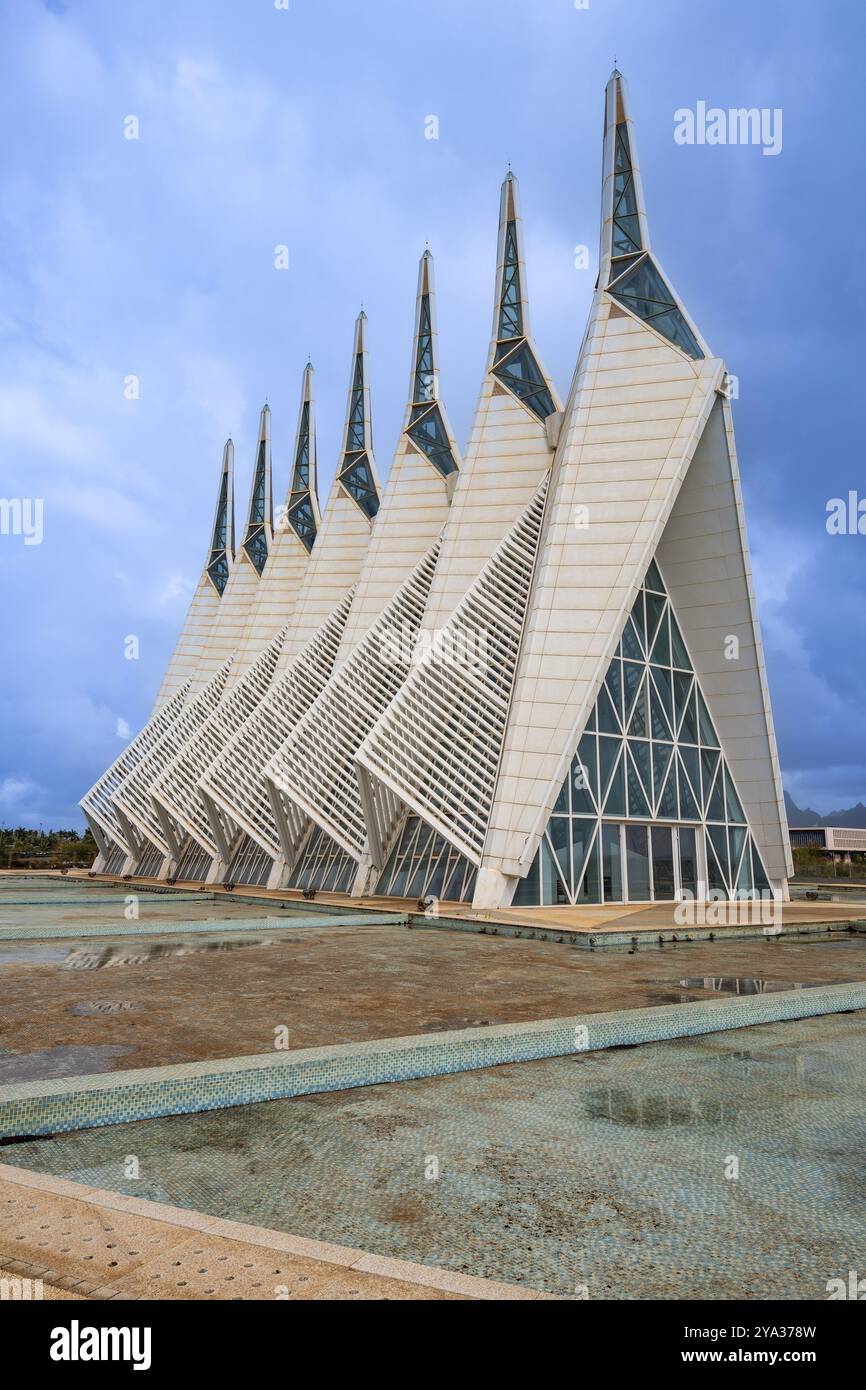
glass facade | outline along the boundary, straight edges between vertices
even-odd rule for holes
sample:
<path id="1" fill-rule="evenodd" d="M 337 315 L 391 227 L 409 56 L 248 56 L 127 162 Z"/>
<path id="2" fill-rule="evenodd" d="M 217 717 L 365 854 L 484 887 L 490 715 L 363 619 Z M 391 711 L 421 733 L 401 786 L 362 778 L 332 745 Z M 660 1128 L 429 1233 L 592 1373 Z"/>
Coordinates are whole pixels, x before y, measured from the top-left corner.
<path id="1" fill-rule="evenodd" d="M 542 421 L 556 410 L 553 399 L 532 351 L 524 335 L 516 223 L 512 220 L 506 223 L 502 279 L 498 319 L 497 344 L 494 356 L 493 374 Z"/>
<path id="2" fill-rule="evenodd" d="M 769 884 L 657 565 L 653 562 L 627 622 L 528 876 L 517 887 L 514 904 L 588 903 L 665 900 L 716 890 L 731 898 L 768 890 Z"/>
<path id="3" fill-rule="evenodd" d="M 418 817 L 410 814 L 404 825 L 398 841 L 377 884 L 376 893 L 385 896 L 419 899 L 430 896 L 447 901 L 471 902 L 476 876 L 475 867 Z"/>
<path id="4" fill-rule="evenodd" d="M 357 869 L 357 863 L 333 840 L 319 827 L 315 825 L 288 883 L 290 888 L 345 892 L 350 891 Z"/>

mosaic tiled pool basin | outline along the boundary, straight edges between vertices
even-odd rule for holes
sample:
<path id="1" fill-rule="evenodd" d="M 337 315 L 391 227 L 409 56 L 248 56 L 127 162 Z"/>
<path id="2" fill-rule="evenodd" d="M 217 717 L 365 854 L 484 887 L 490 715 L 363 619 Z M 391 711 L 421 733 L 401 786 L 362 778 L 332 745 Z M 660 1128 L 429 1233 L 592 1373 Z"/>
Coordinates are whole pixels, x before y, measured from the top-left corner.
<path id="1" fill-rule="evenodd" d="M 59 1069 L 66 1048 L 71 1062 L 87 1047 L 104 1060 L 90 1070 L 107 1071 L 273 1053 L 276 1029 L 288 1029 L 288 1047 L 297 1049 L 679 1003 L 866 979 L 866 934 L 813 939 L 780 938 L 643 947 L 639 953 L 590 953 L 567 944 L 380 925 L 293 928 L 270 917 L 211 934 L 206 929 L 148 937 L 146 923 L 138 937 L 0 942 L 0 1049 L 6 1081 L 75 1074 Z"/>
<path id="2" fill-rule="evenodd" d="M 866 1013 L 831 1016 L 411 1082 L 126 1125 L 4 1147 L 3 1160 L 86 1183 L 264 1226 L 574 1296 L 621 1299 L 822 1299 L 829 1279 L 866 1267 L 864 1122 L 866 1111 L 862 1082 L 866 1061 Z M 139 1178 L 124 1177 L 134 1159 Z"/>

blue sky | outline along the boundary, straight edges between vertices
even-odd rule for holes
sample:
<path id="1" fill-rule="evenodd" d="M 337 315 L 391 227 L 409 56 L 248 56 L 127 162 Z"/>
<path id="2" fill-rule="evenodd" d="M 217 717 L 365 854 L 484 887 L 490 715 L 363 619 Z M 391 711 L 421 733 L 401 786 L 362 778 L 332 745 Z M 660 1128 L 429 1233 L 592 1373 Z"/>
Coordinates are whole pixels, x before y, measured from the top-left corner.
<path id="1" fill-rule="evenodd" d="M 467 436 L 488 343 L 499 183 L 510 161 L 521 182 L 533 331 L 548 369 L 565 395 L 588 310 L 596 268 L 602 92 L 614 59 L 629 79 L 654 247 L 707 340 L 741 382 L 734 416 L 785 787 L 823 813 L 866 797 L 863 697 L 866 642 L 866 536 L 828 536 L 826 501 L 866 487 L 862 435 L 864 116 L 856 65 L 866 26 L 857 0 L 730 0 L 722 8 L 678 0 L 487 0 L 290 0 L 287 12 L 268 0 L 0 0 L 4 65 L 0 194 L 0 496 L 45 499 L 43 544 L 0 534 L 0 824 L 81 825 L 76 800 L 120 750 L 119 719 L 135 731 L 147 716 L 203 561 L 224 437 L 235 437 L 239 506 L 245 507 L 259 408 L 272 405 L 276 496 L 284 492 L 302 368 L 309 352 L 316 366 L 321 494 L 327 496 L 340 442 L 354 318 L 362 301 L 368 314 L 377 466 L 387 474 L 406 393 L 417 260 L 428 239 L 436 260 L 443 395 L 460 441 Z M 745 146 L 680 146 L 673 139 L 675 110 L 697 104 L 782 108 L 783 149 L 775 158 Z M 574 246 L 591 247 L 591 270 L 574 269 Z M 289 270 L 274 270 L 274 245 L 289 246 Z M 124 378 L 140 377 L 140 400 L 124 399 Z M 124 659 L 126 635 L 139 636 L 140 660 Z M 140 139 L 123 139 L 126 116 L 139 117 Z M 425 117 L 439 117 L 439 140 L 425 140 Z"/>

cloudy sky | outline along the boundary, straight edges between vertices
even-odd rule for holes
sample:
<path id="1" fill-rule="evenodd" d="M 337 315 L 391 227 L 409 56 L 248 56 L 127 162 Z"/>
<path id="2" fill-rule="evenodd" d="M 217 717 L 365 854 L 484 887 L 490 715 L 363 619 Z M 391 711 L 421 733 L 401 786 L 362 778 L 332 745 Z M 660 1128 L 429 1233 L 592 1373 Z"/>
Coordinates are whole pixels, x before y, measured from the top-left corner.
<path id="1" fill-rule="evenodd" d="M 45 499 L 43 544 L 0 533 L 0 825 L 80 826 L 77 800 L 147 716 L 203 560 L 224 438 L 235 437 L 239 504 L 245 506 L 259 409 L 267 396 L 272 409 L 277 496 L 285 489 L 302 366 L 310 353 L 317 371 L 321 495 L 327 494 L 338 452 L 355 314 L 363 301 L 369 329 L 377 465 L 386 474 L 404 406 L 417 260 L 427 240 L 436 259 L 443 394 L 460 440 L 468 434 L 489 334 L 499 184 L 510 162 L 521 181 L 533 329 L 547 367 L 566 394 L 595 280 L 602 91 L 615 57 L 630 82 L 654 246 L 705 336 L 741 382 L 735 420 L 785 787 L 823 813 L 865 797 L 866 536 L 826 534 L 826 501 L 866 487 L 863 447 L 863 106 L 856 60 L 865 36 L 860 0 L 729 0 L 721 7 L 680 0 L 416 0 L 144 0 L 0 0 L 2 148 L 0 182 L 0 496 Z M 697 105 L 782 108 L 783 150 L 772 158 L 756 147 L 677 145 L 673 112 Z M 592 247 L 591 269 L 575 269 L 574 246 Z M 289 246 L 289 270 L 274 269 L 274 246 Z M 124 659 L 124 637 L 139 637 L 140 660 Z M 139 377 L 140 399 L 125 399 L 124 380 Z M 128 116 L 139 118 L 139 140 L 123 138 Z M 428 116 L 439 118 L 439 139 L 424 138 Z"/>

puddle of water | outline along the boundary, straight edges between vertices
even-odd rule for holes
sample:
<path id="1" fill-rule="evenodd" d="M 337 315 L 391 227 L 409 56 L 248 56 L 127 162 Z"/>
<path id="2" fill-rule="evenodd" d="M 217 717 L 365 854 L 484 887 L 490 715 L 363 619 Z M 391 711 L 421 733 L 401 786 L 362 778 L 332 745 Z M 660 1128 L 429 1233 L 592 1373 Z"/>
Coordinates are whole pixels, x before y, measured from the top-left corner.
<path id="1" fill-rule="evenodd" d="M 64 961 L 64 970 L 95 970 L 109 967 L 143 965 L 164 957 L 181 957 L 195 954 L 231 951 L 250 946 L 269 946 L 274 944 L 273 940 L 256 938 L 241 940 L 162 943 L 121 947 L 116 946 L 95 950 L 91 948 L 76 948 L 70 951 Z"/>
<path id="2" fill-rule="evenodd" d="M 73 1005 L 70 1011 L 73 1015 L 86 1017 L 139 1011 L 144 1008 L 143 1003 L 130 1001 L 82 1001 Z"/>
<path id="3" fill-rule="evenodd" d="M 63 947 L 57 947 L 37 946 L 28 948 L 24 946 L 11 946 L 9 947 L 0 947 L 0 966 L 36 963 L 51 963 L 65 960 L 67 948 Z"/>
<path id="4" fill-rule="evenodd" d="M 119 1045 L 88 1045 L 84 1046 L 62 1046 L 30 1052 L 0 1055 L 0 1084 L 57 1078 L 112 1070 L 116 1060 L 128 1054 L 135 1049 Z"/>

